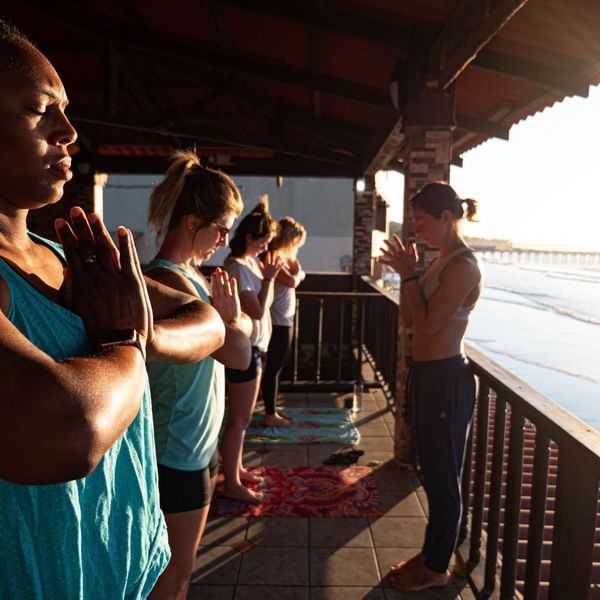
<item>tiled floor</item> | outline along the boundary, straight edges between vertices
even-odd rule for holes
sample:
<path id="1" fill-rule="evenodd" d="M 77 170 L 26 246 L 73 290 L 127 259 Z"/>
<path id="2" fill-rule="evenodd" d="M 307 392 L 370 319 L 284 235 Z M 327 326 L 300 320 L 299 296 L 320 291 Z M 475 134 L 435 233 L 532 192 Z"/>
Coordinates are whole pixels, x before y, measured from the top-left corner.
<path id="1" fill-rule="evenodd" d="M 233 600 L 474 600 L 473 596 L 463 580 L 454 580 L 447 588 L 420 593 L 402 593 L 390 587 L 387 575 L 389 566 L 397 560 L 414 555 L 420 547 L 426 522 L 426 509 L 424 497 L 412 472 L 399 469 L 393 461 L 393 415 L 387 409 L 383 395 L 378 390 L 364 394 L 362 411 L 355 420 L 361 433 L 361 442 L 357 447 L 365 451 L 357 464 L 371 466 L 386 514 L 378 518 L 210 518 L 197 560 L 197 569 L 193 575 L 188 599 Z M 334 444 L 289 444 L 260 446 L 251 444 L 245 446 L 245 464 L 257 465 L 317 466 L 334 451 L 342 447 Z M 286 394 L 280 406 L 343 406 L 345 396 L 338 394 Z"/>

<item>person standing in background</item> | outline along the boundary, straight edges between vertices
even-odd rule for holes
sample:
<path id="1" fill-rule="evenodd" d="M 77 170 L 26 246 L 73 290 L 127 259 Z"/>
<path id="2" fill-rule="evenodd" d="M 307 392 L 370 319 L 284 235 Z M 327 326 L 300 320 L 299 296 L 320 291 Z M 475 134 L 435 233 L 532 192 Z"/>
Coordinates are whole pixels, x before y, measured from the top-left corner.
<path id="1" fill-rule="evenodd" d="M 306 238 L 306 229 L 292 217 L 286 216 L 279 221 L 279 231 L 269 245 L 269 250 L 283 259 L 283 266 L 276 278 L 274 288 L 274 298 L 271 307 L 272 333 L 267 352 L 267 358 L 262 381 L 262 392 L 265 408 L 265 426 L 270 427 L 288 427 L 293 423 L 290 419 L 278 413 L 276 409 L 280 373 L 291 344 L 296 306 L 296 297 L 295 290 L 305 278 L 305 274 L 297 257 L 298 249 L 304 245 Z"/>
<path id="2" fill-rule="evenodd" d="M 162 245 L 156 256 L 144 269 L 148 276 L 174 289 L 196 297 L 217 309 L 225 327 L 225 343 L 221 348 L 202 361 L 186 364 L 148 363 L 156 437 L 160 501 L 167 525 L 172 557 L 149 598 L 159 600 L 166 598 L 185 600 L 198 549 L 205 526 L 219 463 L 218 438 L 223 419 L 225 400 L 225 383 L 223 367 L 246 368 L 250 361 L 250 319 L 241 313 L 235 279 L 229 280 L 221 268 L 213 272 L 210 284 L 195 266 L 210 257 L 217 249 L 226 245 L 228 233 L 243 207 L 238 189 L 228 175 L 202 165 L 194 153 L 189 151 L 177 151 L 165 177 L 152 193 L 148 221 Z"/>
<path id="3" fill-rule="evenodd" d="M 226 377 L 228 384 L 228 416 L 221 447 L 224 478 L 224 494 L 231 498 L 251 503 L 260 503 L 260 494 L 244 486 L 244 483 L 261 483 L 261 478 L 248 471 L 242 464 L 242 454 L 245 432 L 251 421 L 259 389 L 263 360 L 271 335 L 270 307 L 272 302 L 274 281 L 283 265 L 282 259 L 267 251 L 269 243 L 277 230 L 277 224 L 269 213 L 267 201 L 263 200 L 240 222 L 230 243 L 231 252 L 225 262 L 225 270 L 236 279 L 242 309 L 252 320 L 253 325 L 251 338 L 252 354 L 250 365 L 247 369 L 226 369 Z M 264 260 L 258 264 L 256 257 L 266 252 Z"/>
<path id="4" fill-rule="evenodd" d="M 475 380 L 473 370 L 464 354 L 463 342 L 470 315 L 481 295 L 482 277 L 477 258 L 460 235 L 460 223 L 463 218 L 473 220 L 477 210 L 477 201 L 470 199 L 461 199 L 446 182 L 425 184 L 410 200 L 416 235 L 430 247 L 439 248 L 439 255 L 420 278 L 416 273 L 417 256 L 414 243 L 405 248 L 396 234 L 391 242 L 387 241 L 380 262 L 390 266 L 401 276 L 400 310 L 405 326 L 413 329 L 412 364 L 408 379 L 407 400 L 411 410 L 413 436 L 420 477 L 428 499 L 429 515 L 422 551 L 407 561 L 400 561 L 391 567 L 393 588 L 413 592 L 448 585 L 447 568 L 458 538 L 462 510 L 461 481 L 465 449 L 475 401 Z"/>

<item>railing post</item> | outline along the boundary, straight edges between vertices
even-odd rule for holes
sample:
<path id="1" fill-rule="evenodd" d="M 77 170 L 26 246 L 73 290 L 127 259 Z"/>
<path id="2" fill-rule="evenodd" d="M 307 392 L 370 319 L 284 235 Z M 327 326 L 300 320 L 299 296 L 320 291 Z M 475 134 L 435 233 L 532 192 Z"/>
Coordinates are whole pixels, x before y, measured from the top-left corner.
<path id="1" fill-rule="evenodd" d="M 590 593 L 591 569 L 593 556 L 598 496 L 598 480 L 588 472 L 581 462 L 570 456 L 559 446 L 559 454 L 551 567 L 548 600 L 586 600 Z"/>
<path id="2" fill-rule="evenodd" d="M 344 332 L 345 302 L 343 299 L 340 301 L 339 322 L 338 349 L 336 380 L 337 382 L 341 381 L 342 370 L 343 360 L 343 348 Z"/>
<path id="3" fill-rule="evenodd" d="M 323 321 L 323 310 L 324 302 L 323 298 L 319 298 L 318 305 L 318 309 L 317 332 L 315 350 L 315 374 L 314 381 L 318 383 L 320 380 L 321 363 L 322 353 Z"/>
<path id="4" fill-rule="evenodd" d="M 296 301 L 294 321 L 294 337 L 292 349 L 292 362 L 293 366 L 292 375 L 292 383 L 296 383 L 298 379 L 298 356 L 299 334 L 299 323 L 300 301 L 298 297 Z"/>
<path id="5" fill-rule="evenodd" d="M 500 600 L 514 600 L 515 594 L 517 563 L 517 551 L 519 532 L 519 517 L 521 502 L 521 494 L 523 463 L 523 455 L 524 419 L 523 414 L 516 412 L 515 405 L 511 406 L 510 431 L 507 482 L 506 490 L 504 527 L 502 551 L 502 566 L 500 596 Z"/>
<path id="6" fill-rule="evenodd" d="M 538 429 L 536 433 L 533 468 L 532 491 L 527 547 L 527 557 L 524 590 L 524 598 L 538 599 L 540 569 L 542 557 L 543 539 L 546 511 L 549 455 L 549 438 Z"/>
<path id="7" fill-rule="evenodd" d="M 469 559 L 469 568 L 471 569 L 480 561 L 481 534 L 483 519 L 483 510 L 485 490 L 485 476 L 487 456 L 489 408 L 489 385 L 483 384 L 480 379 L 477 410 L 476 451 L 473 496 L 473 504 L 471 526 L 471 535 Z"/>
<path id="8" fill-rule="evenodd" d="M 359 308 L 358 315 L 359 319 L 358 326 L 358 334 L 357 363 L 357 370 L 356 379 L 362 379 L 362 361 L 363 355 L 364 333 L 365 311 L 365 301 L 363 297 L 358 299 L 359 304 Z"/>
<path id="9" fill-rule="evenodd" d="M 495 405 L 494 433 L 492 459 L 492 468 L 488 514 L 485 574 L 485 581 L 481 596 L 486 599 L 491 596 L 496 586 L 496 581 L 498 546 L 502 483 L 504 450 L 504 440 L 506 416 L 506 402 L 501 396 L 497 396 Z"/>

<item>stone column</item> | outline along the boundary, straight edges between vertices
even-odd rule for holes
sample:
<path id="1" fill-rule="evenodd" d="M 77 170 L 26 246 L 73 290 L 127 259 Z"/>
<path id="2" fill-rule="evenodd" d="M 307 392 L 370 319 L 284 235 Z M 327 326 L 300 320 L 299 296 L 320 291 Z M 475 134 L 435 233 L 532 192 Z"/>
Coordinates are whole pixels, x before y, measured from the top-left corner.
<path id="1" fill-rule="evenodd" d="M 354 276 L 369 275 L 370 277 L 372 270 L 372 233 L 375 222 L 375 183 L 374 176 L 365 176 L 365 190 L 361 192 L 355 190 L 354 207 L 353 248 L 353 266 L 352 271 Z"/>
<path id="2" fill-rule="evenodd" d="M 409 203 L 410 198 L 426 183 L 441 180 L 448 181 L 450 165 L 452 157 L 452 124 L 421 125 L 408 122 L 405 126 L 407 145 L 404 164 L 405 186 L 403 227 L 402 236 L 404 244 L 414 241 L 414 230 Z M 407 376 L 411 360 L 411 333 L 403 327 L 400 313 L 399 315 L 398 342 L 398 356 L 399 366 L 397 371 L 396 392 L 396 415 L 394 449 L 394 455 L 397 462 L 408 463 L 411 459 L 411 433 L 409 424 L 406 419 L 406 402 L 405 393 Z M 424 243 L 418 243 L 419 262 L 418 271 L 423 271 L 435 255 L 436 250 L 426 249 Z"/>
<path id="3" fill-rule="evenodd" d="M 80 206 L 86 213 L 95 212 L 102 216 L 103 208 L 103 190 L 109 177 L 102 173 L 91 173 L 84 175 L 74 172 L 74 178 L 65 185 L 63 198 L 57 203 L 30 212 L 28 218 L 28 226 L 31 231 L 54 241 L 58 241 L 54 228 L 54 219 L 59 218 L 68 219 L 69 211 L 73 206 Z"/>

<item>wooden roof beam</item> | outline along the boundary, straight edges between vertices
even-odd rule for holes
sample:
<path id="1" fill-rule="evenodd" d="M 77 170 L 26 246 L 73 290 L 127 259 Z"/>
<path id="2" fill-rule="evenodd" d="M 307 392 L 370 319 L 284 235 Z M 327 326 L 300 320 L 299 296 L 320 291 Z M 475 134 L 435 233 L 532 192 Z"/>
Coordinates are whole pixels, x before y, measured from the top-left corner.
<path id="1" fill-rule="evenodd" d="M 312 177 L 324 177 L 351 178 L 355 176 L 354 169 L 340 165 L 295 157 L 252 158 L 234 157 L 232 164 L 221 168 L 230 175 L 248 175 Z M 165 172 L 168 165 L 168 158 L 152 156 L 143 157 L 137 156 L 96 155 L 94 162 L 95 168 L 102 172 L 130 174 L 153 174 Z"/>
<path id="2" fill-rule="evenodd" d="M 427 69 L 424 84 L 430 89 L 445 89 L 453 83 L 467 66 L 473 61 L 479 52 L 525 4 L 527 0 L 464 0 L 450 16 L 442 32 L 429 51 Z"/>
<path id="3" fill-rule="evenodd" d="M 310 3 L 288 0 L 284 2 L 277 0 L 253 0 L 249 2 L 245 0 L 213 0 L 214 2 L 232 7 L 251 14 L 256 14 L 288 21 L 307 27 L 317 27 L 324 30 L 347 34 L 355 37 L 390 45 L 405 51 L 411 38 L 415 31 L 415 26 L 407 26 L 403 27 L 389 22 L 373 20 L 365 17 L 332 10 L 315 11 Z"/>
<path id="4" fill-rule="evenodd" d="M 456 126 L 460 129 L 480 135 L 484 135 L 489 138 L 496 138 L 505 140 L 509 140 L 509 127 L 508 127 L 496 122 L 492 122 L 486 119 L 468 117 L 459 115 L 456 118 Z"/>
<path id="5" fill-rule="evenodd" d="M 547 90 L 572 95 L 587 97 L 589 90 L 589 84 L 574 76 L 572 72 L 558 71 L 543 65 L 504 54 L 484 49 L 476 57 L 470 65 L 474 68 L 500 74 L 516 80 L 532 83 Z"/>
<path id="6" fill-rule="evenodd" d="M 485 122 L 486 127 L 496 124 L 501 124 L 506 117 L 515 109 L 511 102 L 503 102 L 487 114 L 485 119 L 480 119 L 479 122 Z M 453 148 L 459 149 L 473 139 L 482 135 L 488 137 L 488 134 L 478 130 L 480 129 L 480 124 L 476 127 L 474 127 L 463 135 L 454 141 Z M 466 117 L 462 117 L 463 121 Z M 509 139 L 508 138 L 500 138 L 502 139 Z"/>
<path id="7" fill-rule="evenodd" d="M 165 44 L 158 40 L 154 32 L 138 28 L 120 28 L 111 32 L 111 38 L 117 46 L 183 62 L 205 72 L 214 71 L 244 76 L 250 75 L 268 80 L 304 87 L 320 92 L 339 96 L 352 101 L 386 109 L 390 104 L 387 90 L 358 83 L 351 80 L 321 75 L 315 77 L 311 70 L 296 68 L 283 63 L 278 64 L 247 57 L 236 57 L 211 54 L 203 48 L 172 42 Z M 51 19 L 102 43 L 106 40 L 108 30 L 101 24 L 97 24 L 82 10 L 56 13 L 39 0 L 23 0 L 24 4 L 40 11 Z M 221 0 L 211 0 L 216 4 Z"/>
<path id="8" fill-rule="evenodd" d="M 374 175 L 378 170 L 383 169 L 390 163 L 404 142 L 403 121 L 401 113 L 395 109 L 389 109 L 381 121 L 379 126 L 368 142 L 363 154 L 361 168 L 363 174 Z"/>
<path id="9" fill-rule="evenodd" d="M 217 8 L 212 0 L 205 0 L 206 7 L 214 30 L 216 34 L 222 53 L 226 56 L 232 56 L 233 54 L 232 50 L 227 38 L 222 17 Z"/>
<path id="10" fill-rule="evenodd" d="M 310 59 L 312 76 L 317 80 L 319 78 L 321 69 L 321 53 L 322 31 L 320 27 L 316 25 L 312 27 L 311 40 L 311 55 Z M 314 90 L 312 91 L 313 105 L 314 116 L 318 118 L 322 116 L 322 99 L 321 92 Z M 315 11 L 319 13 L 323 11 L 323 0 L 313 0 Z"/>
<path id="11" fill-rule="evenodd" d="M 350 155 L 302 145 L 289 141 L 283 141 L 276 143 L 272 140 L 253 135 L 240 134 L 226 130 L 221 130 L 203 125 L 199 128 L 195 128 L 191 125 L 184 122 L 173 124 L 157 123 L 138 115 L 125 115 L 111 116 L 92 111 L 71 112 L 70 117 L 73 121 L 113 127 L 117 127 L 171 137 L 174 136 L 186 139 L 201 140 L 211 143 L 225 144 L 233 147 L 258 149 L 274 152 L 285 155 L 301 157 L 316 161 L 327 162 L 343 165 L 348 165 L 354 163 L 354 158 Z"/>

